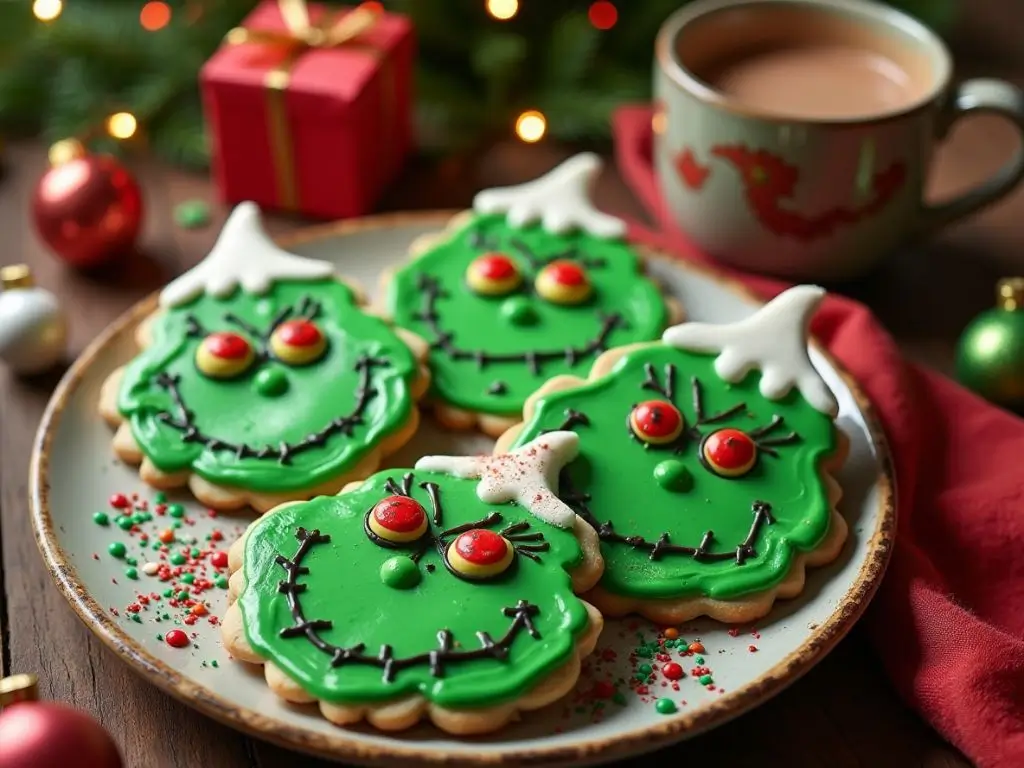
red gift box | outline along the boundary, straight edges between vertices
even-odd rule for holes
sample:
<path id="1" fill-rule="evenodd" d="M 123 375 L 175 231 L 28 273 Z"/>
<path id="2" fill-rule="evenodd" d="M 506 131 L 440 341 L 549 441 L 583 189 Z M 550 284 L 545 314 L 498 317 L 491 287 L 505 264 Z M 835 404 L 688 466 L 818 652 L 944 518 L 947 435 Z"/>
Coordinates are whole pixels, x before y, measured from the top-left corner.
<path id="1" fill-rule="evenodd" d="M 267 208 L 290 210 L 327 219 L 366 214 L 399 171 L 411 144 L 411 81 L 415 44 L 411 22 L 403 16 L 361 9 L 329 9 L 295 0 L 265 0 L 245 19 L 201 70 L 200 82 L 212 148 L 214 180 L 225 203 L 251 200 Z"/>

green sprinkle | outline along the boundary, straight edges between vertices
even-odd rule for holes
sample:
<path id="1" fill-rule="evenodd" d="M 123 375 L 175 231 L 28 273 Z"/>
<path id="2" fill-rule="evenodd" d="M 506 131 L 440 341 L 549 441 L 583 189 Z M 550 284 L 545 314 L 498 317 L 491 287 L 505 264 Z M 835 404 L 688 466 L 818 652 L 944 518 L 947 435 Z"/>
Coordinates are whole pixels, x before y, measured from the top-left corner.
<path id="1" fill-rule="evenodd" d="M 142 620 L 139 614 L 138 613 L 135 613 L 131 614 L 131 620 L 137 623 L 141 624 Z"/>
<path id="2" fill-rule="evenodd" d="M 138 525 L 145 521 L 144 520 L 141 514 L 136 513 L 130 517 L 131 523 L 134 525 Z"/>
<path id="3" fill-rule="evenodd" d="M 134 567 L 129 567 L 125 569 L 124 573 L 126 577 L 132 580 L 138 580 L 138 570 Z"/>
<path id="4" fill-rule="evenodd" d="M 645 647 L 640 648 L 636 649 L 636 656 L 643 658 L 652 658 L 654 654 L 649 648 Z"/>
<path id="5" fill-rule="evenodd" d="M 705 663 L 705 659 L 701 656 L 697 656 L 695 659 L 695 663 L 699 665 L 703 665 Z"/>
<path id="6" fill-rule="evenodd" d="M 135 558 L 131 557 L 127 557 L 125 560 L 126 564 L 130 566 L 137 566 L 138 562 Z"/>
<path id="7" fill-rule="evenodd" d="M 219 667 L 219 664 L 217 660 L 213 660 L 209 663 L 212 667 L 217 668 Z"/>
<path id="8" fill-rule="evenodd" d="M 217 587 L 223 589 L 227 589 L 229 585 L 229 581 L 224 575 L 220 575 L 215 578 L 215 583 Z"/>
<path id="9" fill-rule="evenodd" d="M 174 592 L 174 590 L 169 588 L 163 591 L 163 597 L 169 598 L 173 596 Z"/>
<path id="10" fill-rule="evenodd" d="M 168 613 L 164 613 L 161 617 L 165 621 L 170 619 L 170 617 Z"/>
<path id="11" fill-rule="evenodd" d="M 183 526 L 182 525 L 181 521 L 177 520 L 176 520 L 171 523 L 171 527 L 174 529 L 179 529 Z"/>
<path id="12" fill-rule="evenodd" d="M 640 682 L 646 682 L 648 676 L 644 674 L 640 673 L 636 674 L 633 678 Z"/>
<path id="13" fill-rule="evenodd" d="M 197 548 L 192 548 L 190 551 L 190 556 L 194 559 L 199 557 L 201 553 L 201 550 Z"/>
<path id="14" fill-rule="evenodd" d="M 676 647 L 676 641 L 672 640 L 666 640 L 664 644 L 664 647 L 668 648 L 672 648 Z"/>
<path id="15" fill-rule="evenodd" d="M 612 701 L 616 704 L 620 706 L 625 706 L 627 702 L 625 695 L 621 692 L 617 691 L 612 697 Z"/>
<path id="16" fill-rule="evenodd" d="M 176 224 L 183 229 L 198 229 L 207 226 L 211 218 L 209 205 L 201 199 L 192 199 L 181 202 L 173 208 L 173 216 Z"/>
<path id="17" fill-rule="evenodd" d="M 94 523 L 101 526 L 105 526 L 109 525 L 109 516 L 104 512 L 101 511 L 94 513 L 93 518 Z"/>
<path id="18" fill-rule="evenodd" d="M 186 590 L 180 590 L 176 595 L 176 599 L 180 601 L 187 600 L 189 597 L 189 592 Z"/>
<path id="19" fill-rule="evenodd" d="M 181 581 L 186 584 L 193 584 L 195 579 L 194 574 L 186 573 L 181 577 Z"/>
<path id="20" fill-rule="evenodd" d="M 646 663 L 639 666 L 638 671 L 642 674 L 646 676 L 651 674 L 653 670 L 652 666 Z"/>
<path id="21" fill-rule="evenodd" d="M 131 529 L 134 524 L 132 521 L 131 517 L 125 516 L 119 516 L 115 521 L 119 528 L 126 531 Z"/>
<path id="22" fill-rule="evenodd" d="M 152 514 L 147 511 L 142 511 L 139 516 L 142 522 L 150 522 L 153 518 Z"/>
<path id="23" fill-rule="evenodd" d="M 656 701 L 655 706 L 657 712 L 661 714 L 671 714 L 677 712 L 677 707 L 674 701 L 668 698 L 661 698 Z"/>
<path id="24" fill-rule="evenodd" d="M 124 557 L 126 552 L 126 546 L 121 542 L 113 542 L 108 547 L 108 553 L 112 556 L 119 559 Z"/>
<path id="25" fill-rule="evenodd" d="M 155 620 L 157 623 L 161 622 L 161 619 L 158 615 L 155 619 Z"/>
<path id="26" fill-rule="evenodd" d="M 186 563 L 187 559 L 183 554 L 175 552 L 170 558 L 170 562 L 174 565 L 182 565 Z"/>
<path id="27" fill-rule="evenodd" d="M 157 634 L 156 637 L 157 641 L 163 642 L 164 638 L 163 634 Z"/>
<path id="28" fill-rule="evenodd" d="M 161 504 L 165 503 L 167 499 L 166 493 L 159 491 L 154 495 L 154 499 L 156 503 Z"/>
<path id="29" fill-rule="evenodd" d="M 185 513 L 185 508 L 180 504 L 172 504 L 167 507 L 167 514 L 174 518 L 183 518 Z"/>
<path id="30" fill-rule="evenodd" d="M 700 683 L 705 686 L 713 683 L 713 677 L 709 674 L 705 674 L 700 677 L 699 680 Z"/>

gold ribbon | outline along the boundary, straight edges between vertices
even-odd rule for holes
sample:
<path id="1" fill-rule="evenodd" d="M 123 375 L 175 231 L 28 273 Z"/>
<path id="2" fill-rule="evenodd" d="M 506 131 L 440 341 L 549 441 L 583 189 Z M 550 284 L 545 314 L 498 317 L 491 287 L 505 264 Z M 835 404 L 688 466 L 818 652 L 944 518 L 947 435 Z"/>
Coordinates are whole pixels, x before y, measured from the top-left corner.
<path id="1" fill-rule="evenodd" d="M 291 134 L 285 106 L 285 94 L 291 80 L 291 70 L 300 57 L 311 50 L 347 46 L 356 47 L 376 57 L 380 57 L 380 51 L 369 45 L 358 43 L 357 38 L 377 22 L 378 13 L 362 7 L 325 14 L 318 22 L 311 22 L 306 0 L 278 0 L 279 8 L 286 30 L 265 30 L 240 27 L 231 30 L 224 39 L 227 44 L 236 45 L 249 43 L 275 46 L 282 50 L 282 59 L 267 72 L 263 82 L 267 90 L 268 125 L 281 206 L 294 211 L 299 205 Z M 382 95 L 385 125 L 387 129 L 394 106 L 394 82 L 384 85 L 386 92 Z M 390 79 L 391 71 L 385 71 L 382 76 Z"/>

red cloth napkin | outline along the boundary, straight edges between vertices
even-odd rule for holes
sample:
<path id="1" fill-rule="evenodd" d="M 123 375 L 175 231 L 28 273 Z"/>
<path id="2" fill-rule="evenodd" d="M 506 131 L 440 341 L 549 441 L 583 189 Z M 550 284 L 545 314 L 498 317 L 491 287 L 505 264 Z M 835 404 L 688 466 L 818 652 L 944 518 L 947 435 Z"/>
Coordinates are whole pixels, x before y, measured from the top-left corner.
<path id="1" fill-rule="evenodd" d="M 940 375 L 904 362 L 893 340 L 865 306 L 830 293 L 816 317 L 811 331 L 852 373 L 877 408 L 892 448 L 897 476 L 898 534 L 887 575 L 865 620 L 875 646 L 895 687 L 911 706 L 979 766 L 1024 766 L 1024 466 L 1024 421 L 988 403 Z M 613 118 L 619 171 L 658 224 L 657 232 L 630 221 L 630 237 L 696 261 L 708 263 L 673 222 L 661 200 L 651 162 L 651 109 L 642 106 L 622 108 Z M 788 287 L 782 282 L 722 269 L 768 298 Z"/>

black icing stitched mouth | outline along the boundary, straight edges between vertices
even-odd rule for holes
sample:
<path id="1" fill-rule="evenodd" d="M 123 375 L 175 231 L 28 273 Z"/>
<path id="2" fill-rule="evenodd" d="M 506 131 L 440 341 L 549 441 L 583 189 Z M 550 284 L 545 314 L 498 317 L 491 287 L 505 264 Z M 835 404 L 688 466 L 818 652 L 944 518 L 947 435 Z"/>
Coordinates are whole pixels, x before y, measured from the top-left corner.
<path id="1" fill-rule="evenodd" d="M 370 385 L 374 366 L 386 366 L 390 364 L 388 360 L 363 354 L 355 361 L 355 369 L 360 373 L 360 382 L 355 392 L 356 402 L 349 414 L 336 418 L 321 429 L 296 442 L 281 441 L 277 446 L 268 445 L 258 448 L 242 443 L 234 443 L 209 436 L 201 431 L 196 424 L 194 412 L 188 408 L 180 392 L 180 376 L 162 372 L 154 376 L 154 383 L 167 391 L 175 405 L 177 416 L 169 411 L 160 412 L 156 417 L 163 423 L 181 432 L 181 439 L 187 443 L 200 443 L 212 451 L 220 450 L 233 452 L 238 459 L 249 458 L 265 459 L 274 457 L 282 465 L 290 465 L 291 458 L 310 449 L 324 445 L 327 439 L 337 434 L 352 438 L 354 427 L 365 423 L 364 414 L 370 402 L 379 392 Z"/>
<path id="2" fill-rule="evenodd" d="M 365 644 L 359 643 L 346 648 L 334 645 L 320 637 L 319 632 L 333 628 L 332 620 L 309 620 L 305 617 L 299 597 L 306 585 L 297 583 L 298 577 L 309 573 L 309 568 L 301 563 L 314 545 L 329 543 L 331 536 L 299 527 L 295 534 L 300 546 L 292 559 L 279 554 L 274 561 L 288 573 L 287 579 L 279 583 L 278 591 L 286 595 L 294 625 L 280 630 L 281 638 L 303 637 L 318 649 L 331 657 L 330 664 L 334 668 L 349 664 L 378 667 L 382 670 L 383 683 L 392 683 L 397 672 L 417 665 L 429 664 L 431 675 L 437 678 L 444 677 L 446 663 L 490 658 L 500 660 L 505 660 L 516 637 L 524 630 L 536 640 L 541 637 L 532 620 L 540 611 L 539 607 L 521 599 L 516 605 L 501 609 L 503 615 L 512 619 L 504 636 L 495 641 L 487 632 L 476 632 L 480 647 L 475 649 L 467 649 L 456 643 L 452 633 L 445 628 L 437 632 L 438 648 L 427 652 L 407 657 L 394 657 L 392 646 L 384 644 L 376 654 L 365 654 Z"/>
<path id="3" fill-rule="evenodd" d="M 534 375 L 539 375 L 543 363 L 561 360 L 571 367 L 576 365 L 579 361 L 606 350 L 608 338 L 613 330 L 624 326 L 624 319 L 620 313 L 605 314 L 598 313 L 601 324 L 596 336 L 580 347 L 570 346 L 557 350 L 531 350 L 518 353 L 495 354 L 482 350 L 472 350 L 459 347 L 454 341 L 454 333 L 442 327 L 436 305 L 438 299 L 448 297 L 437 278 L 421 274 L 417 286 L 424 296 L 423 309 L 413 317 L 427 324 L 433 337 L 428 340 L 432 349 L 439 349 L 453 360 L 473 360 L 480 371 L 490 364 L 525 363 Z"/>

